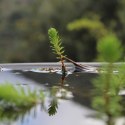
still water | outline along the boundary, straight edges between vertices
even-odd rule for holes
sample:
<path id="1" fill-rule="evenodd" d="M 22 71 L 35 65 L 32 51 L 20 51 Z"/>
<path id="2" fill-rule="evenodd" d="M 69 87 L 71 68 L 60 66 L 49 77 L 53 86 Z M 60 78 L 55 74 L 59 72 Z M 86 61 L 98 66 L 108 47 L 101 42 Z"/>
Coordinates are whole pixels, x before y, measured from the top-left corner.
<path id="1" fill-rule="evenodd" d="M 0 83 L 3 83 L 8 82 L 15 85 L 16 86 L 20 85 L 25 86 L 23 87 L 28 86 L 32 89 L 36 89 L 37 90 L 42 89 L 46 95 L 44 105 L 38 104 L 32 108 L 27 110 L 24 112 L 12 112 L 6 111 L 8 112 L 2 112 L 0 115 L 1 116 L 0 121 L 0 125 L 105 125 L 103 121 L 98 118 L 94 117 L 97 112 L 93 110 L 91 106 L 92 92 L 93 87 L 91 82 L 93 78 L 97 77 L 97 73 L 77 73 L 69 74 L 66 78 L 63 86 L 59 86 L 61 85 L 61 75 L 58 73 L 48 73 L 38 72 L 38 70 L 29 70 L 25 71 L 21 70 L 5 70 L 0 72 Z M 50 104 L 51 97 L 50 92 L 53 87 L 57 87 L 59 90 L 57 94 L 56 93 L 57 101 L 57 105 L 55 109 L 56 110 L 51 116 L 48 112 L 48 111 Z"/>

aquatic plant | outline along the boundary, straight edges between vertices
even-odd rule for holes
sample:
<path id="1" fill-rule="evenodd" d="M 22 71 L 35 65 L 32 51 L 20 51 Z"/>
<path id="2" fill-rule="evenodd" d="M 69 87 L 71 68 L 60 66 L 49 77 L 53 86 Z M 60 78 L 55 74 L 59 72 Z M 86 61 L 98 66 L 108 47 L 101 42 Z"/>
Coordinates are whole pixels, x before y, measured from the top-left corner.
<path id="1" fill-rule="evenodd" d="M 50 91 L 50 99 L 49 108 L 48 106 L 46 111 L 45 101 L 45 97 L 46 97 L 44 93 L 41 89 L 39 90 L 35 90 L 37 89 L 32 90 L 27 86 L 24 87 L 20 85 L 14 85 L 11 83 L 7 82 L 5 83 L 1 83 L 0 86 L 0 119 L 2 120 L 6 119 L 7 120 L 13 120 L 17 119 L 21 117 L 23 118 L 26 112 L 28 112 L 36 105 L 40 103 L 42 107 L 45 112 L 47 111 L 50 116 L 55 115 L 57 113 L 58 105 L 58 97 L 57 99 L 56 95 L 60 89 L 61 86 L 53 86 L 51 90 Z"/>
<path id="2" fill-rule="evenodd" d="M 81 29 L 87 29 L 90 33 L 92 35 L 96 37 L 97 39 L 107 34 L 108 34 L 108 30 L 105 26 L 100 20 L 98 16 L 96 14 L 95 18 L 84 18 L 78 19 L 72 22 L 71 22 L 67 25 L 67 29 L 70 31 L 72 31 L 76 30 L 77 31 Z"/>
<path id="3" fill-rule="evenodd" d="M 0 110 L 11 109 L 21 109 L 27 107 L 31 107 L 38 103 L 38 101 L 42 98 L 44 97 L 40 95 L 42 95 L 42 92 L 39 92 L 39 94 L 36 90 L 32 90 L 29 88 L 25 88 L 21 86 L 15 86 L 10 83 L 2 83 L 4 84 L 0 84 Z"/>
<path id="4" fill-rule="evenodd" d="M 87 66 L 79 64 L 74 61 L 66 56 L 64 53 L 65 51 L 64 50 L 64 46 L 63 48 L 62 43 L 57 30 L 54 28 L 50 28 L 48 31 L 48 33 L 50 41 L 51 47 L 53 51 L 53 53 L 57 55 L 57 58 L 61 61 L 62 67 L 62 82 L 65 78 L 66 74 L 66 68 L 64 64 L 64 60 L 66 60 L 74 64 L 76 68 L 77 67 L 80 68 L 78 69 L 82 71 L 84 69 L 88 69 Z"/>
<path id="5" fill-rule="evenodd" d="M 99 52 L 98 57 L 98 59 L 101 61 L 110 62 L 108 63 L 113 63 L 117 61 L 121 58 L 122 52 L 121 42 L 120 41 L 115 35 L 111 34 L 109 35 L 108 35 L 99 39 L 97 46 L 98 54 Z"/>
<path id="6" fill-rule="evenodd" d="M 48 31 L 48 33 L 51 45 L 52 49 L 54 54 L 56 54 L 58 59 L 60 59 L 60 60 L 62 64 L 62 73 L 65 74 L 66 70 L 64 63 L 64 56 L 65 58 L 64 51 L 64 46 L 63 48 L 62 43 L 57 31 L 55 28 L 50 28 Z"/>
<path id="7" fill-rule="evenodd" d="M 20 85 L 14 85 L 8 82 L 4 83 L 1 83 L 0 86 L 0 120 L 7 121 L 20 119 L 18 118 L 24 118 L 26 113 L 28 112 L 29 113 L 32 108 L 36 105 L 40 103 L 43 109 L 43 110 L 48 112 L 49 116 L 55 115 L 57 113 L 58 105 L 58 97 L 57 99 L 56 95 L 60 88 L 60 86 L 58 87 L 53 86 L 51 90 L 50 91 L 50 99 L 49 108 L 48 106 L 46 111 L 45 100 L 45 95 L 41 89 L 36 91 L 36 89 L 32 90 L 27 86 L 23 87 Z"/>
<path id="8" fill-rule="evenodd" d="M 114 63 L 120 59 L 122 54 L 122 48 L 119 40 L 115 35 L 111 34 L 108 34 L 110 35 L 101 38 L 98 42 L 97 49 L 99 54 L 98 55 L 98 60 L 107 62 L 107 65 L 103 66 L 103 73 L 101 70 L 99 75 L 93 82 L 95 88 L 94 93 L 95 95 L 93 99 L 93 107 L 99 111 L 100 112 L 104 113 L 107 117 L 107 122 L 106 120 L 107 125 L 112 125 L 114 124 L 113 121 L 116 116 L 120 115 L 122 111 L 122 107 L 120 103 L 122 99 L 120 95 L 119 97 L 119 90 L 123 88 L 123 69 L 122 70 L 120 70 L 122 66 L 119 67 L 119 71 L 121 73 L 114 73 L 116 67 Z"/>

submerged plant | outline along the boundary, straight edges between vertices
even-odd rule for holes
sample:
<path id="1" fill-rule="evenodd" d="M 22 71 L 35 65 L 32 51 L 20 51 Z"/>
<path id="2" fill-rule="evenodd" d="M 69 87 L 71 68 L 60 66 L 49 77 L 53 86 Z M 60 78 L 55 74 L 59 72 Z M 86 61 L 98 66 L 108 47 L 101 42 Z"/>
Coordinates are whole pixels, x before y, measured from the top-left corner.
<path id="1" fill-rule="evenodd" d="M 120 104 L 121 99 L 122 99 L 119 95 L 119 91 L 123 86 L 123 79 L 122 81 L 123 75 L 119 77 L 120 73 L 116 74 L 113 73 L 116 67 L 115 67 L 114 63 L 120 59 L 122 54 L 122 51 L 120 41 L 114 35 L 110 35 L 100 39 L 97 46 L 97 49 L 99 53 L 98 59 L 99 61 L 103 61 L 107 62 L 107 66 L 103 66 L 104 73 L 100 72 L 99 76 L 95 79 L 93 83 L 94 83 L 95 91 L 94 90 L 95 95 L 93 99 L 93 107 L 97 109 L 99 111 L 103 113 L 107 116 L 107 125 L 113 125 L 113 118 L 115 118 L 115 116 L 120 115 L 122 110 L 122 106 Z"/>

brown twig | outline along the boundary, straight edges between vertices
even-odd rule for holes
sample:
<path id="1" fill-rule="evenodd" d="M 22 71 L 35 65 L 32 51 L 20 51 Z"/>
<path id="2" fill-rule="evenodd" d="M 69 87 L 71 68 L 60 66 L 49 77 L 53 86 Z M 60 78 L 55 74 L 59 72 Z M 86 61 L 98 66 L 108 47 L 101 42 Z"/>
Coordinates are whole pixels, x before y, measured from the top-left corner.
<path id="1" fill-rule="evenodd" d="M 88 66 L 79 64 L 65 56 L 63 58 L 72 63 L 76 66 L 82 69 L 88 69 Z"/>

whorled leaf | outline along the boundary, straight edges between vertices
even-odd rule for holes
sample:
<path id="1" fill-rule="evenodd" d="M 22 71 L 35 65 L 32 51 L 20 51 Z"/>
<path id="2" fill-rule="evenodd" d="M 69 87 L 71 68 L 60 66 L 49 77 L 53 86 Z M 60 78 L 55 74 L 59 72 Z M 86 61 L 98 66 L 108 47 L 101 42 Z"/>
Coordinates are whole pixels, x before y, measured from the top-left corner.
<path id="1" fill-rule="evenodd" d="M 58 32 L 55 28 L 51 28 L 48 30 L 49 40 L 50 38 L 51 47 L 53 51 L 53 53 L 57 55 L 58 57 L 63 56 L 64 52 L 64 47 L 62 47 L 62 43 L 60 38 L 58 34 Z"/>
<path id="2" fill-rule="evenodd" d="M 112 34 L 110 34 L 102 38 L 98 41 L 97 49 L 99 53 L 99 60 L 108 62 L 112 63 L 118 61 L 121 57 L 122 51 L 121 47 L 121 43 L 119 39 L 114 35 Z"/>

